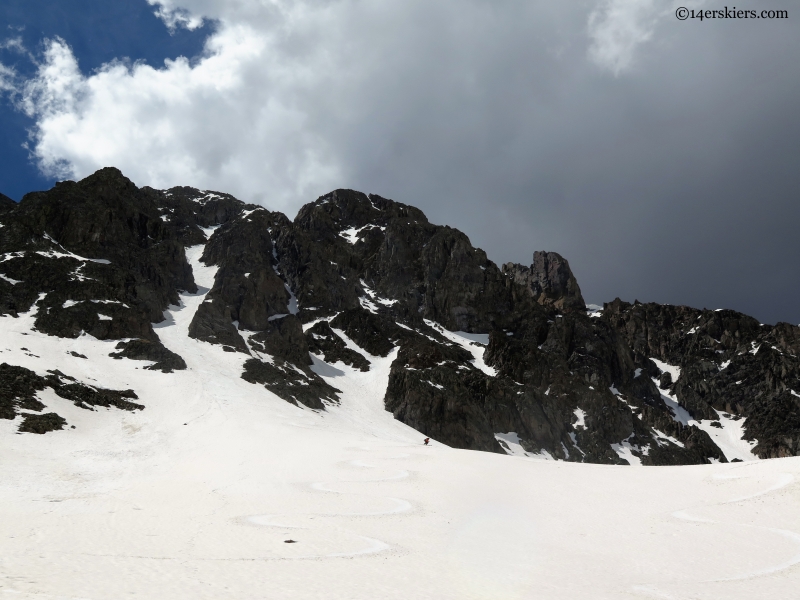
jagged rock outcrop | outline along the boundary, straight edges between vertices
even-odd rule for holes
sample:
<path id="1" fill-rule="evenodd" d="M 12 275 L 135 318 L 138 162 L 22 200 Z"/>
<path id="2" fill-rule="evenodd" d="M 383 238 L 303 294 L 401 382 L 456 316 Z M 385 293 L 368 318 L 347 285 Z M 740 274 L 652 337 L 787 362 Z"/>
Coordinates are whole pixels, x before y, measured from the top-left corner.
<path id="1" fill-rule="evenodd" d="M 153 364 L 143 368 L 150 370 L 158 370 L 167 373 L 177 370 L 184 370 L 188 367 L 182 357 L 164 347 L 160 342 L 154 342 L 142 339 L 134 339 L 132 340 L 119 342 L 115 348 L 117 351 L 110 354 L 113 358 L 127 358 L 133 360 L 153 361 Z"/>
<path id="2" fill-rule="evenodd" d="M 240 201 L 228 194 L 208 190 L 202 191 L 189 187 L 175 187 L 163 192 L 156 192 L 159 196 L 158 204 L 161 214 L 161 219 L 174 230 L 179 240 L 186 246 L 192 246 L 206 243 L 206 235 L 203 230 L 227 223 L 247 209 L 256 208 L 251 205 L 245 205 Z"/>
<path id="3" fill-rule="evenodd" d="M 763 458 L 798 455 L 800 443 L 800 328 L 782 322 L 775 326 L 763 325 L 751 317 L 729 310 L 700 310 L 687 307 L 639 303 L 629 304 L 617 299 L 605 306 L 602 317 L 615 327 L 639 356 L 657 359 L 679 368 L 680 374 L 676 381 L 666 376 L 663 387 L 673 391 L 681 405 L 696 419 L 719 420 L 719 413 L 745 417 L 745 439 L 759 441 L 753 451 Z"/>
<path id="4" fill-rule="evenodd" d="M 508 280 L 480 249 L 473 248 L 466 235 L 452 228 L 432 225 L 418 209 L 373 195 L 368 196 L 351 190 L 337 190 L 302 208 L 293 223 L 286 222 L 274 235 L 279 267 L 301 305 L 321 316 L 357 307 L 384 306 L 401 319 L 429 318 L 455 330 L 488 330 L 495 326 L 502 327 L 511 316 L 515 301 Z"/>
<path id="5" fill-rule="evenodd" d="M 275 262 L 269 229 L 272 222 L 269 211 L 259 208 L 249 210 L 243 218 L 231 221 L 214 232 L 205 247 L 201 260 L 205 264 L 219 266 L 214 285 L 196 314 L 190 327 L 190 335 L 195 338 L 223 344 L 241 352 L 247 353 L 247 347 L 238 330 L 260 331 L 266 329 L 271 319 L 290 313 L 289 304 L 291 299 L 284 282 L 275 271 Z"/>
<path id="6" fill-rule="evenodd" d="M 99 339 L 140 338 L 157 342 L 151 323 L 163 320 L 162 312 L 171 303 L 178 303 L 178 290 L 196 291 L 182 245 L 172 230 L 161 220 L 155 192 L 138 188 L 115 169 L 104 169 L 80 182 L 60 182 L 51 191 L 26 194 L 18 206 L 4 213 L 0 249 L 5 258 L 2 264 L 4 277 L 0 284 L 0 314 L 16 315 L 37 305 L 36 329 L 59 337 L 75 337 L 85 332 Z"/>
<path id="7" fill-rule="evenodd" d="M 269 230 L 272 220 L 265 209 L 256 209 L 242 217 L 223 226 L 214 233 L 207 243 L 201 260 L 206 264 L 219 266 L 214 285 L 207 297 L 221 302 L 230 307 L 232 319 L 243 329 L 256 331 L 264 329 L 274 316 L 290 314 L 289 304 L 291 299 L 284 282 L 276 272 L 272 241 Z"/>
<path id="8" fill-rule="evenodd" d="M 60 182 L 53 190 L 26 195 L 19 205 L 0 197 L 0 312 L 13 318 L 31 310 L 37 330 L 59 337 L 89 336 L 118 342 L 111 357 L 152 362 L 145 368 L 169 373 L 187 367 L 183 358 L 163 345 L 151 323 L 162 321 L 162 310 L 181 302 L 180 294 L 204 294 L 189 324 L 189 335 L 200 343 L 216 344 L 241 359 L 242 378 L 298 405 L 323 411 L 341 401 L 331 373 L 369 372 L 375 360 L 391 360 L 388 387 L 374 392 L 395 418 L 450 446 L 488 451 L 539 454 L 565 460 L 625 464 L 696 464 L 727 459 L 712 437 L 716 429 L 745 418 L 744 432 L 762 458 L 800 454 L 799 368 L 800 328 L 785 324 L 767 327 L 740 313 L 613 301 L 601 311 L 587 311 L 577 281 L 564 257 L 552 252 L 535 252 L 530 267 L 509 263 L 499 268 L 459 230 L 431 224 L 420 209 L 354 190 L 336 190 L 304 206 L 293 221 L 280 213 L 244 203 L 226 194 L 179 187 L 164 191 L 137 187 L 115 169 L 104 169 L 80 182 Z M 23 405 L 37 406 L 36 394 L 46 383 L 66 394 L 80 382 L 43 382 L 35 376 L 19 380 L 31 391 L 0 404 L 7 418 L 15 418 Z M 201 264 L 215 274 L 210 289 L 198 287 L 185 254 L 190 247 L 196 258 L 202 245 Z M 64 426 L 55 416 L 26 417 L 26 432 Z"/>
<path id="9" fill-rule="evenodd" d="M 506 263 L 503 267 L 503 272 L 513 278 L 514 281 L 524 287 L 539 304 L 552 306 L 563 311 L 585 310 L 586 308 L 578 283 L 571 270 L 568 261 L 555 252 L 548 252 L 536 251 L 533 256 L 533 264 L 528 267 L 513 263 Z"/>
<path id="10" fill-rule="evenodd" d="M 313 409 L 324 409 L 325 403 L 338 404 L 337 389 L 327 383 L 309 367 L 313 364 L 310 358 L 308 343 L 299 320 L 295 315 L 289 314 L 268 321 L 263 329 L 250 336 L 248 344 L 249 350 L 255 357 L 245 362 L 245 371 L 242 377 L 249 382 L 263 384 L 270 390 L 282 398 L 295 404 L 299 402 Z"/>
<path id="11" fill-rule="evenodd" d="M 1 193 L 0 194 L 0 213 L 4 212 L 9 211 L 15 208 L 17 203 L 10 198 Z"/>
<path id="12" fill-rule="evenodd" d="M 305 334 L 309 352 L 322 357 L 326 363 L 333 364 L 340 362 L 365 372 L 370 370 L 370 364 L 363 354 L 349 348 L 339 335 L 334 332 L 328 321 L 320 321 L 308 329 Z"/>
<path id="13" fill-rule="evenodd" d="M 65 419 L 56 413 L 46 413 L 41 415 L 31 414 L 24 414 L 22 422 L 18 429 L 18 433 L 29 433 L 44 434 L 50 431 L 62 430 L 67 423 Z"/>
<path id="14" fill-rule="evenodd" d="M 110 390 L 84 384 L 72 377 L 57 371 L 49 371 L 47 376 L 41 376 L 30 370 L 23 367 L 1 363 L 0 368 L 0 418 L 12 420 L 18 415 L 22 415 L 23 419 L 17 431 L 43 434 L 49 431 L 62 429 L 67 420 L 55 413 L 38 414 L 46 407 L 35 395 L 49 386 L 59 396 L 73 402 L 79 408 L 93 410 L 96 406 L 116 408 L 129 411 L 142 409 L 145 407 L 129 400 L 138 398 L 133 390 Z"/>

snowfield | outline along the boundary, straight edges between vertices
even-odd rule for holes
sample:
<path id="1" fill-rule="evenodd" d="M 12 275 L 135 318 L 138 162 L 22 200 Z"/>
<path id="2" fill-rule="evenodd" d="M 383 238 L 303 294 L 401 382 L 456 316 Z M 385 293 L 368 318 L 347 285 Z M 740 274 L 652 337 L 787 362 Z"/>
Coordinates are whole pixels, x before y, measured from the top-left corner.
<path id="1" fill-rule="evenodd" d="M 0 420 L 0 598 L 25 600 L 210 599 L 570 599 L 740 599 L 796 597 L 800 584 L 800 458 L 690 467 L 635 468 L 582 464 L 451 449 L 435 442 L 424 447 L 421 434 L 394 420 L 382 405 L 393 353 L 384 359 L 365 354 L 372 364 L 369 373 L 315 359 L 315 371 L 342 392 L 340 405 L 321 413 L 299 408 L 240 378 L 246 355 L 187 338 L 187 326 L 213 280 L 214 269 L 197 265 L 198 251 L 189 250 L 200 292 L 185 296 L 156 330 L 165 345 L 185 358 L 189 369 L 169 374 L 143 369 L 147 362 L 110 359 L 115 344 L 84 335 L 72 341 L 30 331 L 35 309 L 20 318 L 0 318 L 0 360 L 44 373 L 54 368 L 88 383 L 118 389 L 134 388 L 145 410 L 131 413 L 113 409 L 82 410 L 46 389 L 39 398 L 76 428 L 39 435 L 15 433 L 19 421 Z"/>

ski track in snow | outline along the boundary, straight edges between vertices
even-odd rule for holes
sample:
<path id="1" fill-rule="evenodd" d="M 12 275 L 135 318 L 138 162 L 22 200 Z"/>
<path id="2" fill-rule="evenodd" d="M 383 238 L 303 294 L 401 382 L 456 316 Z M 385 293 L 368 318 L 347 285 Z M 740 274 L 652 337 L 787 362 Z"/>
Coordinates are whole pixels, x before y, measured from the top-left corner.
<path id="1" fill-rule="evenodd" d="M 734 522 L 718 520 L 709 517 L 693 514 L 692 510 L 709 512 L 727 505 L 742 503 L 753 499 L 762 497 L 785 488 L 795 481 L 794 475 L 787 473 L 776 473 L 772 476 L 777 480 L 767 487 L 752 493 L 712 504 L 696 506 L 675 511 L 670 514 L 673 519 L 708 527 L 737 528 L 742 530 L 741 535 L 747 537 L 752 530 L 764 531 L 792 541 L 795 546 L 794 554 L 779 563 L 752 570 L 745 571 L 725 577 L 719 577 L 700 581 L 701 584 L 732 582 L 758 578 L 784 571 L 800 563 L 800 533 L 791 530 L 771 527 L 765 527 L 743 522 Z M 685 598 L 669 593 L 655 584 L 635 585 L 632 590 L 648 597 L 671 599 Z M 710 479 L 747 481 L 751 476 L 744 474 L 715 474 Z M 750 465 L 745 464 L 734 468 L 745 468 Z"/>
<path id="2" fill-rule="evenodd" d="M 343 491 L 328 486 L 342 487 L 398 481 L 409 477 L 409 471 L 401 470 L 384 477 L 360 480 L 338 480 L 308 483 L 308 488 L 319 493 L 351 496 L 355 505 L 362 504 L 365 499 L 391 504 L 390 508 L 368 511 L 361 510 L 288 514 L 265 514 L 242 517 L 243 521 L 255 526 L 311 531 L 320 526 L 297 524 L 298 520 L 307 522 L 311 516 L 327 521 L 340 517 L 387 517 L 412 511 L 412 504 L 407 500 L 390 496 L 374 496 L 364 493 Z M 396 355 L 397 349 L 385 358 L 372 356 L 354 343 L 343 331 L 333 329 L 349 348 L 364 355 L 371 363 L 370 372 L 363 373 L 340 363 L 329 365 L 317 357 L 312 368 L 336 387 L 344 387 L 343 394 L 346 402 L 348 395 L 363 399 L 365 389 L 375 386 L 376 379 L 388 378 L 388 370 Z M 184 320 L 187 329 L 192 316 L 202 302 L 205 294 L 213 285 L 217 267 L 207 267 L 198 262 L 204 246 L 200 245 L 187 249 L 187 258 L 192 265 L 198 286 L 202 286 L 202 292 L 184 299 L 181 311 L 188 309 Z M 390 545 L 383 541 L 348 531 L 346 537 L 352 540 L 368 542 L 366 546 L 355 550 L 344 549 L 323 554 L 306 554 L 289 557 L 277 557 L 271 560 L 299 560 L 333 558 L 344 558 L 378 553 L 391 549 Z M 369 427 L 376 418 L 386 420 L 387 412 L 364 406 L 362 405 L 344 415 L 337 407 L 328 407 L 328 411 L 340 417 Z M 285 421 L 288 425 L 310 430 L 317 426 L 316 418 L 301 420 L 294 419 Z M 369 460 L 394 460 L 411 458 L 410 454 L 403 453 L 383 458 L 372 455 Z M 378 468 L 358 459 L 345 462 L 352 467 L 369 469 Z M 347 379 L 355 385 L 355 390 L 342 386 L 340 378 L 346 374 L 350 375 Z M 353 451 L 368 451 L 370 447 L 361 447 Z M 177 322 L 173 315 L 168 321 Z"/>
<path id="3" fill-rule="evenodd" d="M 353 500 L 374 499 L 390 501 L 394 506 L 385 510 L 345 512 L 324 512 L 289 514 L 269 514 L 246 516 L 244 520 L 253 525 L 280 529 L 309 530 L 314 527 L 310 525 L 298 525 L 298 521 L 322 520 L 326 521 L 340 517 L 385 517 L 410 512 L 413 508 L 411 503 L 405 499 L 386 496 L 376 496 L 333 489 L 329 486 L 341 487 L 350 484 L 373 484 L 400 480 L 410 477 L 406 469 L 391 475 L 372 479 L 340 480 L 310 483 L 308 487 L 312 490 L 324 493 L 353 496 Z M 368 546 L 356 550 L 306 555 L 278 559 L 284 560 L 342 558 L 374 554 L 392 549 L 391 545 L 381 540 L 357 534 L 347 531 L 351 538 L 369 542 Z M 376 467 L 361 460 L 350 460 L 343 463 L 355 468 L 372 469 Z M 404 453 L 399 455 L 383 457 L 373 455 L 370 460 L 389 460 L 410 458 L 409 454 Z M 369 451 L 368 447 L 359 450 Z"/>
<path id="4" fill-rule="evenodd" d="M 316 363 L 322 377 L 340 391 L 341 404 L 321 413 L 290 404 L 237 377 L 247 356 L 186 337 L 190 321 L 213 284 L 217 267 L 199 264 L 203 245 L 185 250 L 199 289 L 165 311 L 165 321 L 154 326 L 164 345 L 182 356 L 190 369 L 169 375 L 141 370 L 148 362 L 109 359 L 117 340 L 105 342 L 84 335 L 74 340 L 54 338 L 31 331 L 38 305 L 16 319 L 1 318 L 3 359 L 43 374 L 55 367 L 88 383 L 119 389 L 135 386 L 146 409 L 132 413 L 110 410 L 83 411 L 46 389 L 39 398 L 77 427 L 83 438 L 66 431 L 35 437 L 12 435 L 20 419 L 0 423 L 14 457 L 3 464 L 0 498 L 11 517 L 0 521 L 0 590 L 2 598 L 100 600 L 136 593 L 141 597 L 211 599 L 279 597 L 326 598 L 581 598 L 757 598 L 738 585 L 750 580 L 791 590 L 800 560 L 800 534 L 792 511 L 797 459 L 692 467 L 637 469 L 524 460 L 439 448 L 431 454 L 421 448 L 422 435 L 393 419 L 381 402 L 396 349 L 386 357 L 371 356 L 338 330 L 347 347 L 363 354 L 372 365 L 366 374 L 343 364 Z M 711 551 L 671 544 L 669 568 L 637 561 L 657 552 L 666 539 L 652 542 L 646 528 L 663 521 L 674 534 L 708 543 L 720 537 L 730 538 L 732 563 L 714 558 Z M 660 474 L 678 487 L 675 497 L 654 511 L 637 499 Z M 238 446 L 237 434 L 252 435 L 281 434 L 278 458 L 249 455 L 246 451 L 263 446 Z M 54 470 L 35 471 L 25 452 L 38 447 Z M 749 563 L 753 537 L 775 549 Z M 521 573 L 532 574 L 530 588 L 517 594 L 515 579 Z M 291 467 L 309 469 L 301 475 L 282 471 L 281 460 L 292 457 Z M 770 519 L 768 507 L 782 497 L 780 518 Z M 462 342 L 480 364 L 483 348 Z M 67 448 L 69 461 L 46 451 Z M 87 354 L 90 361 L 66 355 L 69 350 Z M 487 580 L 495 587 L 483 594 L 478 588 Z M 10 349 L 15 343 L 31 349 L 27 354 Z M 30 472 L 42 474 L 41 481 L 26 480 Z M 318 444 L 296 459 L 313 438 Z M 173 488 L 167 475 L 184 478 Z M 701 483 L 703 495 L 687 499 Z M 249 575 L 254 587 L 241 588 Z M 104 591 L 103 581 L 120 593 Z M 290 537 L 301 543 L 283 545 Z"/>
<path id="5" fill-rule="evenodd" d="M 730 526 L 743 529 L 743 535 L 747 535 L 746 531 L 761 530 L 795 542 L 795 552 L 792 556 L 777 564 L 724 577 L 707 580 L 701 583 L 715 583 L 747 580 L 774 574 L 800 564 L 800 533 L 791 530 L 771 527 L 764 527 L 742 522 L 725 522 L 694 514 L 690 510 L 712 511 L 716 508 L 742 503 L 771 494 L 788 486 L 795 481 L 794 475 L 787 473 L 776 473 L 775 477 L 776 481 L 767 487 L 751 493 L 713 504 L 674 511 L 670 514 L 675 519 L 704 526 Z M 718 420 L 722 425 L 722 430 L 710 426 L 711 421 L 695 421 L 670 392 L 660 387 L 657 379 L 654 379 L 665 403 L 673 411 L 674 419 L 686 425 L 694 425 L 707 432 L 729 460 L 736 458 L 742 459 L 745 463 L 759 459 L 752 452 L 752 448 L 757 443 L 744 440 L 743 426 L 744 419 L 735 420 L 717 410 Z M 635 586 L 634 590 L 650 597 L 671 599 L 680 597 L 666 592 L 653 585 Z M 680 368 L 652 358 L 662 372 L 669 372 L 675 382 L 680 376 Z M 719 480 L 747 480 L 749 475 L 731 474 L 722 475 L 718 474 L 712 477 Z M 742 468 L 748 465 L 744 464 L 735 468 Z"/>
<path id="6" fill-rule="evenodd" d="M 745 461 L 754 461 L 758 458 L 751 451 L 756 442 L 746 442 L 743 431 L 744 419 L 734 420 L 718 410 L 719 420 L 722 425 L 722 430 L 710 426 L 711 421 L 695 421 L 689 414 L 668 391 L 658 386 L 658 380 L 654 379 L 664 401 L 672 410 L 675 419 L 686 425 L 694 425 L 707 432 L 729 460 L 739 458 Z M 704 583 L 735 581 L 755 578 L 786 570 L 800 563 L 800 534 L 790 530 L 771 527 L 762 527 L 746 523 L 737 523 L 723 522 L 690 513 L 690 508 L 674 511 L 671 516 L 676 519 L 706 526 L 733 527 L 766 531 L 793 541 L 796 546 L 796 553 L 786 560 L 775 565 L 741 573 L 727 577 L 708 580 Z M 695 508 L 695 510 L 703 509 L 707 511 L 730 504 L 736 504 L 764 496 L 784 488 L 794 481 L 795 477 L 789 473 L 778 473 L 776 482 L 758 491 L 714 504 Z M 635 589 L 648 595 L 659 598 L 677 598 L 653 586 L 642 586 Z M 680 377 L 680 368 L 655 359 L 653 360 L 661 371 L 671 373 L 674 382 Z M 715 475 L 714 479 L 748 479 L 748 475 Z"/>
<path id="7" fill-rule="evenodd" d="M 164 346 L 180 354 L 194 374 L 195 400 L 201 400 L 194 413 L 183 418 L 186 426 L 196 425 L 225 413 L 226 407 L 237 392 L 224 390 L 214 381 L 209 362 L 224 359 L 231 369 L 241 372 L 244 361 L 249 357 L 241 353 L 221 353 L 219 347 L 188 338 L 188 328 L 195 313 L 212 287 L 218 267 L 204 265 L 200 261 L 205 244 L 186 248 L 186 259 L 192 267 L 198 290 L 195 294 L 181 292 L 179 305 L 170 306 L 164 313 L 164 320 L 153 325 Z M 241 519 L 254 526 L 300 529 L 330 537 L 330 531 L 336 532 L 334 539 L 341 538 L 339 547 L 323 554 L 303 554 L 291 556 L 263 557 L 257 560 L 336 559 L 380 553 L 392 548 L 384 541 L 335 526 L 329 527 L 296 524 L 313 516 L 324 522 L 343 517 L 391 517 L 412 511 L 412 505 L 408 500 L 392 496 L 374 495 L 364 491 L 347 491 L 341 488 L 389 485 L 409 478 L 409 471 L 394 469 L 384 476 L 368 479 L 338 480 L 308 483 L 306 488 L 320 494 L 344 496 L 351 500 L 352 509 L 321 513 L 256 515 Z M 335 330 L 345 341 L 348 347 L 364 355 L 372 364 L 371 371 L 363 373 L 337 363 L 321 375 L 343 390 L 343 397 L 352 404 L 345 407 L 329 407 L 323 418 L 340 422 L 340 427 L 332 426 L 329 430 L 345 430 L 348 425 L 367 431 L 388 421 L 398 430 L 394 440 L 389 442 L 390 453 L 383 459 L 370 445 L 351 449 L 356 453 L 370 452 L 369 461 L 406 461 L 413 458 L 410 453 L 397 453 L 395 449 L 411 442 L 408 428 L 394 420 L 391 414 L 383 410 L 382 402 L 368 404 L 364 399 L 374 397 L 370 390 L 385 389 L 390 366 L 397 353 L 397 348 L 385 358 L 370 355 L 360 348 L 341 331 Z M 276 398 L 279 407 L 292 413 L 282 419 L 286 425 L 312 430 L 318 426 L 320 415 L 300 407 L 309 417 L 304 419 L 296 408 Z M 4 321 L 15 331 L 23 333 L 32 329 L 43 293 L 29 311 L 16 319 Z M 87 361 L 79 363 L 91 384 L 102 368 Z M 90 418 L 82 409 L 69 410 L 61 400 L 58 410 L 67 416 L 69 422 L 75 422 L 74 414 Z M 34 353 L 32 358 L 14 361 L 41 373 L 45 371 Z M 100 345 L 102 353 L 107 354 L 118 341 L 102 342 L 86 335 L 88 345 Z M 380 468 L 361 460 L 344 461 L 353 469 L 376 469 Z M 61 345 L 68 345 L 87 352 L 71 340 L 61 340 Z M 10 429 L 19 425 L 13 421 L 0 423 Z M 146 361 L 136 361 L 136 368 L 150 364 Z M 242 381 L 239 385 L 254 390 L 253 385 Z M 342 385 L 341 376 L 348 374 L 347 385 Z M 106 387 L 123 387 L 117 381 L 115 386 L 106 381 Z M 215 228 L 209 228 L 205 232 L 209 238 Z M 258 394 L 271 395 L 261 388 Z M 247 402 L 246 398 L 238 398 L 237 402 Z M 331 373 L 338 374 L 331 381 Z M 158 377 L 156 373 L 143 373 Z"/>

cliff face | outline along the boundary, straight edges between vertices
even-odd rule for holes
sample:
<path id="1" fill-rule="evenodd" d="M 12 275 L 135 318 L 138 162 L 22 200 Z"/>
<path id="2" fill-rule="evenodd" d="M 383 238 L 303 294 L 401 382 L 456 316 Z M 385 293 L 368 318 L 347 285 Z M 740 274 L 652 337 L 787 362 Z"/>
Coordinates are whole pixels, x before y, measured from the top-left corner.
<path id="1" fill-rule="evenodd" d="M 503 272 L 513 279 L 516 283 L 528 290 L 532 298 L 540 304 L 550 306 L 563 311 L 585 310 L 586 308 L 578 283 L 571 271 L 568 261 L 555 252 L 547 252 L 535 251 L 533 257 L 533 264 L 529 267 L 513 263 L 508 263 L 503 266 Z"/>
<path id="2" fill-rule="evenodd" d="M 109 167 L 80 182 L 62 182 L 50 191 L 28 194 L 19 205 L 0 200 L 0 312 L 9 318 L 35 313 L 34 329 L 58 337 L 89 335 L 101 340 L 117 340 L 114 358 L 148 362 L 147 368 L 168 371 L 187 368 L 184 359 L 163 345 L 154 328 L 168 306 L 180 304 L 180 294 L 204 294 L 187 330 L 190 337 L 247 356 L 241 377 L 293 403 L 323 411 L 339 403 L 338 391 L 325 372 L 339 364 L 367 372 L 378 357 L 393 357 L 388 386 L 373 393 L 397 419 L 450 446 L 497 452 L 540 454 L 564 460 L 610 463 L 683 464 L 728 460 L 737 453 L 720 441 L 737 426 L 746 438 L 739 446 L 764 458 L 799 453 L 800 329 L 786 324 L 767 327 L 740 313 L 614 301 L 599 311 L 588 311 L 567 261 L 555 252 L 535 252 L 531 267 L 508 263 L 500 269 L 459 230 L 431 224 L 418 208 L 350 190 L 336 190 L 303 207 L 294 220 L 224 194 L 182 187 L 164 191 L 138 187 Z M 0 372 L 0 385 L 9 390 L 0 418 L 15 418 L 43 386 L 63 389 L 63 379 L 21 375 L 10 366 Z M 200 253 L 200 264 L 215 268 L 214 282 L 198 287 L 185 249 Z"/>
<path id="3" fill-rule="evenodd" d="M 604 316 L 618 331 L 635 353 L 677 366 L 681 375 L 675 379 L 670 375 L 661 376 L 662 388 L 669 389 L 691 416 L 697 419 L 717 420 L 720 412 L 745 418 L 745 438 L 758 443 L 753 451 L 762 458 L 797 455 L 800 450 L 800 341 L 800 328 L 784 323 L 773 326 L 759 324 L 755 319 L 728 309 L 713 311 L 653 304 L 628 304 L 618 299 L 605 307 Z"/>

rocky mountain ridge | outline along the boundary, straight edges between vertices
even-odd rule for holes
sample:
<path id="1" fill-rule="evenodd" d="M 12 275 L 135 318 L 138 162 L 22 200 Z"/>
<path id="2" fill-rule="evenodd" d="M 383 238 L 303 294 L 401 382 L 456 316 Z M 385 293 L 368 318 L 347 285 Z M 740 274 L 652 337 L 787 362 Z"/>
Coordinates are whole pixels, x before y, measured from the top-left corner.
<path id="1" fill-rule="evenodd" d="M 337 364 L 367 372 L 376 357 L 393 357 L 387 389 L 375 389 L 375 395 L 398 420 L 453 447 L 596 463 L 687 464 L 800 454 L 800 328 L 783 323 L 770 327 L 737 312 L 614 301 L 599 309 L 586 306 L 567 260 L 553 252 L 534 252 L 532 265 L 496 265 L 459 230 L 431 224 L 422 212 L 411 206 L 350 190 L 336 190 L 303 207 L 294 220 L 224 194 L 181 187 L 163 191 L 137 187 L 114 168 L 105 168 L 80 182 L 60 182 L 52 190 L 27 194 L 19 204 L 0 201 L 0 318 L 34 315 L 33 329 L 55 337 L 117 340 L 112 356 L 165 374 L 187 368 L 184 359 L 164 345 L 157 332 L 169 307 L 181 305 L 181 294 L 204 295 L 187 331 L 192 339 L 247 356 L 240 377 L 290 402 L 315 410 L 334 410 L 340 400 L 336 383 Z M 86 387 L 81 396 L 106 398 L 104 406 L 146 411 L 147 399 L 97 388 L 59 372 L 42 375 L 5 361 L 0 376 L 0 418 L 20 420 L 20 432 L 42 432 L 67 426 L 56 413 L 46 413 L 36 393 L 48 387 L 63 398 L 75 396 L 69 385 Z M 200 263 L 217 268 L 209 290 L 197 285 L 186 248 L 202 248 Z"/>

